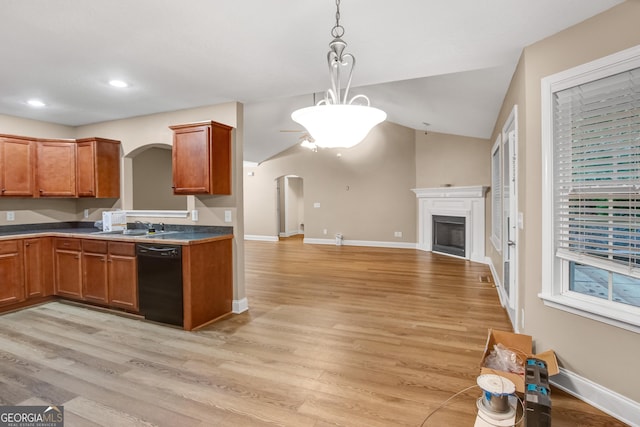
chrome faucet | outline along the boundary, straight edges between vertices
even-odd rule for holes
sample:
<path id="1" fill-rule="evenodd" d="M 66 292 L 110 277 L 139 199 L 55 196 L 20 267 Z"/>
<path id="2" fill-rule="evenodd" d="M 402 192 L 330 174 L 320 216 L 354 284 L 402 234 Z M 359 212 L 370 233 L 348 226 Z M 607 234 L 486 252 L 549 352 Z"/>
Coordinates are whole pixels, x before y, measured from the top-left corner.
<path id="1" fill-rule="evenodd" d="M 144 226 L 149 230 L 153 229 L 153 224 L 149 222 L 144 222 L 137 220 L 135 222 Z"/>

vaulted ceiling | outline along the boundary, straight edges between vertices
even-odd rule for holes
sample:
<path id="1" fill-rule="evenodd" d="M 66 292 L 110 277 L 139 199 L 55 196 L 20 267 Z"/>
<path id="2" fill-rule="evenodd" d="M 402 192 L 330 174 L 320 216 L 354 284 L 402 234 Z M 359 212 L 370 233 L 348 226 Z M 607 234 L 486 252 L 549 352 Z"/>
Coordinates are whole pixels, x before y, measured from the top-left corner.
<path id="1" fill-rule="evenodd" d="M 335 21 L 336 2 L 331 0 L 108 0 L 3 0 L 0 4 L 0 59 L 0 113 L 73 126 L 232 101 L 245 103 L 245 160 L 260 162 L 298 142 L 299 133 L 280 131 L 301 129 L 290 117 L 291 110 L 312 104 L 314 94 L 320 97 L 330 84 L 325 57 Z M 369 95 L 373 105 L 386 111 L 389 120 L 408 127 L 483 138 L 489 137 L 522 48 L 586 19 L 623 1 L 613 0 L 341 0 L 341 19 L 349 51 L 358 59 L 353 79 L 354 92 Z M 121 90 L 109 86 L 108 81 L 115 78 L 130 82 L 130 86 Z M 42 99 L 48 106 L 35 109 L 25 103 L 30 98 Z"/>

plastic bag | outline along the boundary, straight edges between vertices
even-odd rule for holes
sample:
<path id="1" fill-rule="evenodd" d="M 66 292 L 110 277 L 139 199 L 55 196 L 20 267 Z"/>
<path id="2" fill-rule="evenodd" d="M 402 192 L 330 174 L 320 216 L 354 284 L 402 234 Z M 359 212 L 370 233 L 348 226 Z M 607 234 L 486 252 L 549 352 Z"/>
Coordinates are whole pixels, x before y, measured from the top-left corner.
<path id="1" fill-rule="evenodd" d="M 518 358 L 516 353 L 499 343 L 498 343 L 486 358 L 485 361 L 484 366 L 488 368 L 503 371 L 519 374 L 524 374 L 524 362 Z"/>

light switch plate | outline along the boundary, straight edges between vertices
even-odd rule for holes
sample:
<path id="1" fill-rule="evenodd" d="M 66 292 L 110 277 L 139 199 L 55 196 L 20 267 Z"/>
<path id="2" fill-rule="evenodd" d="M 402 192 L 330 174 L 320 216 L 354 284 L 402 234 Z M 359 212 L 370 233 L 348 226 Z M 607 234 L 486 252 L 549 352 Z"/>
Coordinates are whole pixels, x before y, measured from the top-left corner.
<path id="1" fill-rule="evenodd" d="M 232 222 L 232 212 L 229 210 L 225 210 L 224 213 L 224 220 L 227 224 L 228 223 Z"/>
<path id="2" fill-rule="evenodd" d="M 195 210 L 195 209 L 191 211 L 191 217 L 192 221 L 198 221 L 198 216 L 199 218 L 198 211 L 199 210 Z"/>
<path id="3" fill-rule="evenodd" d="M 320 206 L 321 206 L 319 202 L 315 202 L 313 205 L 314 208 L 320 208 Z"/>
<path id="4" fill-rule="evenodd" d="M 9 221 L 15 221 L 15 212 L 13 211 L 7 211 L 6 216 L 6 220 Z"/>

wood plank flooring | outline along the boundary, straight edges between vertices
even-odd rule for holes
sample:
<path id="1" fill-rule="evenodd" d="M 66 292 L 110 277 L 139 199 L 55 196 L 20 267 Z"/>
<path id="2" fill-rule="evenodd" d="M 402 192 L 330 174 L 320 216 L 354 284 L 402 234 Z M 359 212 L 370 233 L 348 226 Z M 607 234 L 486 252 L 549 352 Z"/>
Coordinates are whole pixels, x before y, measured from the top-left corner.
<path id="1" fill-rule="evenodd" d="M 509 330 L 509 321 L 501 308 L 487 266 L 414 250 L 304 245 L 294 237 L 278 243 L 246 242 L 246 280 L 250 310 L 193 333 L 65 303 L 56 302 L 0 316 L 0 405 L 25 404 L 64 404 L 67 426 L 371 426 L 420 426 L 428 415 L 449 397 L 475 383 L 488 328 Z M 619 421 L 556 389 L 552 390 L 554 426 L 624 426 Z M 425 422 L 424 426 L 473 426 L 479 389 L 474 388 L 457 396 Z"/>

